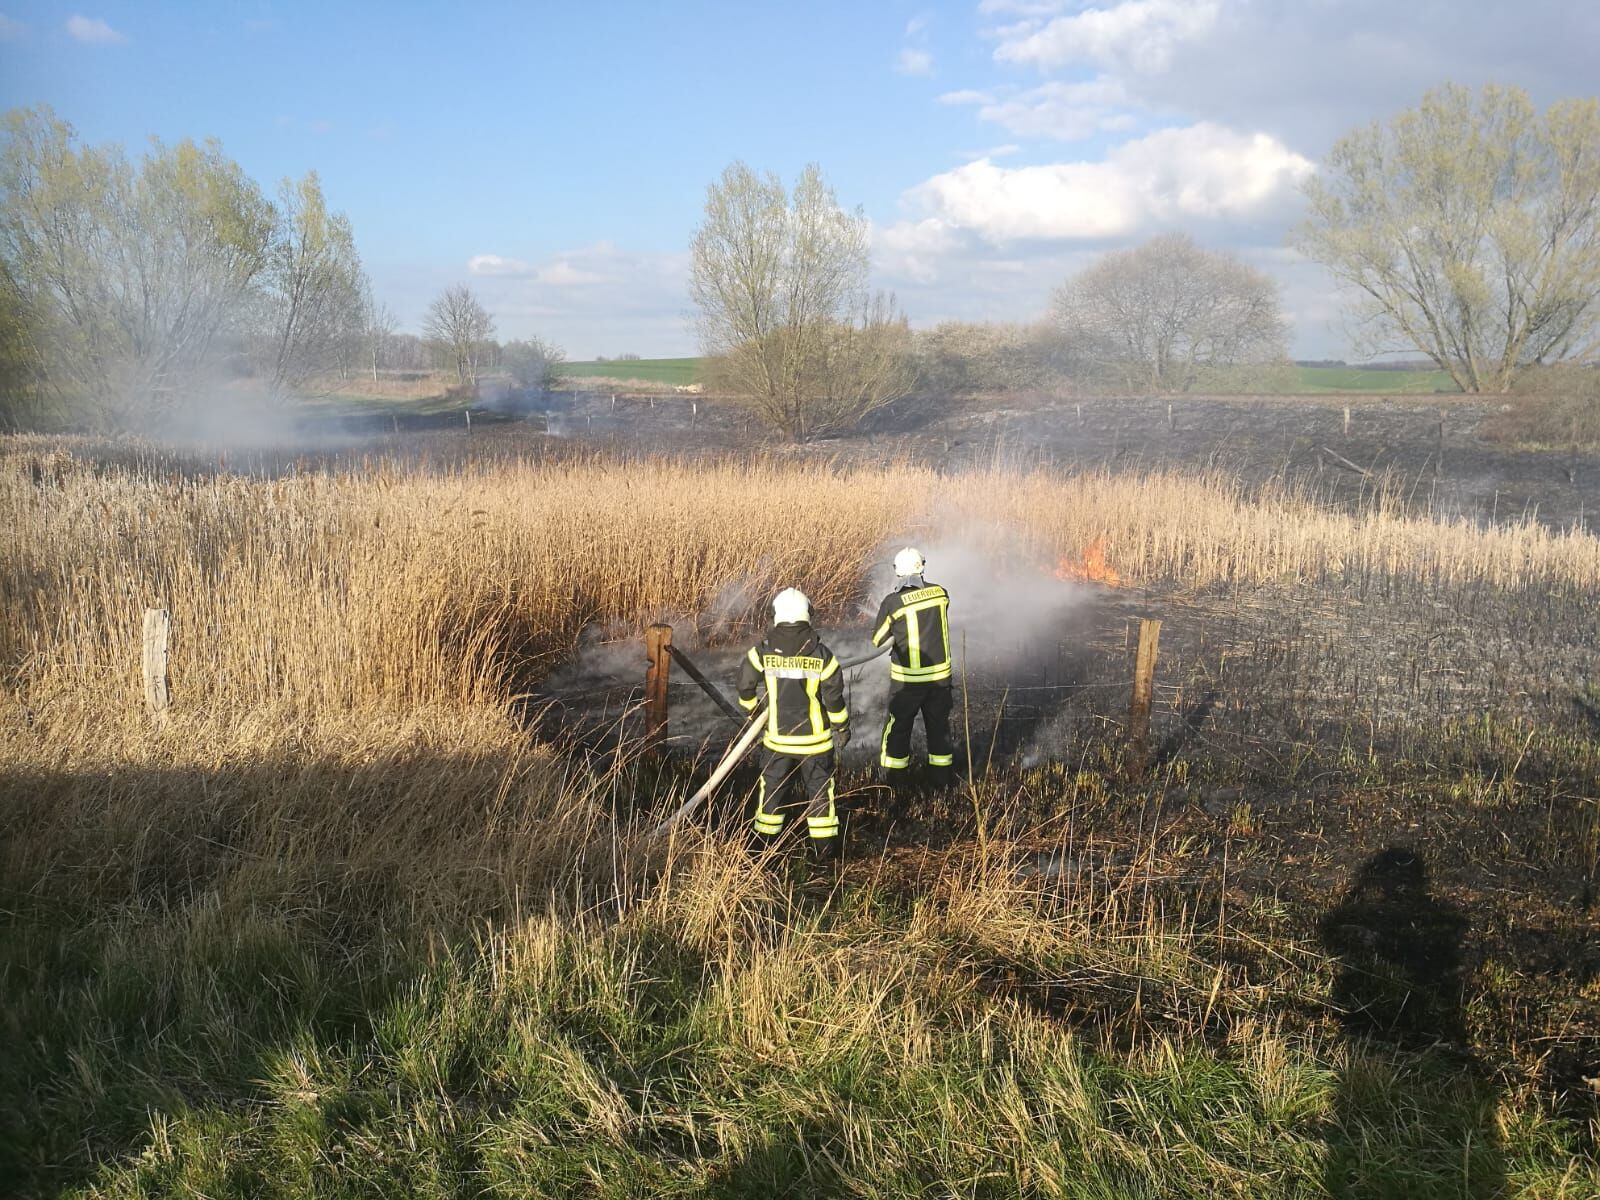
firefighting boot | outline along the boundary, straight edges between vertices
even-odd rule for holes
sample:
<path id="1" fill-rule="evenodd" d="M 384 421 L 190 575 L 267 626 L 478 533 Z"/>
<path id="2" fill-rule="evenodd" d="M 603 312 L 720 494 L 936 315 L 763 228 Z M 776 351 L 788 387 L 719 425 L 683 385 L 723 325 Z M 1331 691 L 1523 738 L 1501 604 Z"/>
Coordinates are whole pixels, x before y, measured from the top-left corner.
<path id="1" fill-rule="evenodd" d="M 807 837 L 807 859 L 814 866 L 824 868 L 837 866 L 842 862 L 843 836 L 837 835 L 823 838 Z"/>

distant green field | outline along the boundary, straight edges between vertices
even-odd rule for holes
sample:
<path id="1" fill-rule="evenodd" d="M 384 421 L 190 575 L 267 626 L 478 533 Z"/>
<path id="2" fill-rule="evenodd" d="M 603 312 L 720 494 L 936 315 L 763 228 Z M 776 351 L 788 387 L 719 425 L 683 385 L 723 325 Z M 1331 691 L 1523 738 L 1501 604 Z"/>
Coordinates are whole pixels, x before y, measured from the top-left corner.
<path id="1" fill-rule="evenodd" d="M 1441 371 L 1411 371 L 1379 370 L 1355 367 L 1298 367 L 1301 390 L 1309 392 L 1323 392 L 1428 393 L 1457 390 L 1447 374 Z"/>
<path id="2" fill-rule="evenodd" d="M 602 377 L 640 380 L 676 386 L 693 384 L 697 380 L 700 360 L 696 358 L 668 358 L 662 359 L 615 360 L 564 363 L 561 370 L 564 375 L 575 377 Z"/>

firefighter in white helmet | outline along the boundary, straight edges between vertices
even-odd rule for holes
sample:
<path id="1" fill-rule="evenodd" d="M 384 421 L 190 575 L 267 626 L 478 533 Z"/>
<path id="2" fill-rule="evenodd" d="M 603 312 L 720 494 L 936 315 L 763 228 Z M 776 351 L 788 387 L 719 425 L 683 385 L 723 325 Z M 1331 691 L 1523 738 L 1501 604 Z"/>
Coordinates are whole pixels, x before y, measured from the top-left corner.
<path id="1" fill-rule="evenodd" d="M 892 639 L 890 666 L 891 692 L 881 745 L 880 764 L 890 782 L 896 784 L 910 766 L 911 736 L 916 715 L 921 712 L 927 740 L 928 762 L 935 787 L 949 786 L 954 760 L 954 747 L 948 726 L 952 707 L 952 677 L 948 615 L 949 595 L 943 587 L 924 582 L 925 561 L 919 550 L 908 546 L 897 553 L 893 564 L 898 586 L 880 604 L 872 636 L 873 645 L 881 646 Z"/>
<path id="2" fill-rule="evenodd" d="M 837 858 L 841 848 L 841 826 L 834 793 L 835 752 L 849 741 L 849 719 L 839 661 L 812 627 L 809 600 L 799 589 L 786 588 L 773 601 L 773 625 L 762 640 L 749 650 L 742 664 L 738 686 L 739 703 L 748 713 L 755 710 L 764 692 L 767 705 L 763 741 L 764 753 L 754 823 L 755 832 L 768 843 L 782 833 L 788 816 L 804 814 L 810 851 L 819 858 Z M 803 794 L 796 800 L 785 800 L 785 793 L 797 779 Z"/>

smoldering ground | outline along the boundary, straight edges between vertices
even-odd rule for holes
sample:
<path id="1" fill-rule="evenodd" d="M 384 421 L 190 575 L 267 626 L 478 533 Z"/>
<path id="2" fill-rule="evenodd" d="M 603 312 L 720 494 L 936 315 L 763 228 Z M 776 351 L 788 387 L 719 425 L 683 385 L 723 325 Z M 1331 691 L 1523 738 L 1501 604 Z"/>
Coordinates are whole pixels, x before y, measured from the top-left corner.
<path id="1" fill-rule="evenodd" d="M 988 758 L 1018 751 L 1027 739 L 1027 729 L 1001 738 L 996 723 L 1041 715 L 1050 701 L 1035 694 L 1029 706 L 1013 705 L 1008 717 L 1005 698 L 1044 664 L 1056 662 L 1064 639 L 1072 637 L 1072 618 L 1094 592 L 1091 586 L 1055 577 L 1052 563 L 1039 562 L 1013 532 L 997 527 L 963 529 L 916 541 L 927 562 L 925 582 L 944 586 L 951 593 L 950 630 L 959 720 L 975 726 Z M 642 735 L 643 686 L 647 662 L 641 639 L 611 640 L 593 631 L 568 666 L 548 677 L 538 689 L 536 703 L 544 705 L 543 729 L 560 729 L 586 740 L 624 740 Z M 704 612 L 672 618 L 675 642 L 729 701 L 734 698 L 741 660 L 750 642 L 760 635 L 770 602 L 753 572 L 724 586 Z M 692 754 L 719 753 L 738 728 L 681 668 L 673 668 L 669 690 L 669 746 Z M 854 737 L 841 758 L 846 767 L 863 768 L 875 763 L 890 687 L 887 659 L 880 657 L 844 672 Z M 850 623 L 816 622 L 824 642 L 843 661 L 872 654 L 871 623 L 883 598 L 897 588 L 891 560 L 905 539 L 878 546 Z M 914 754 L 924 752 L 920 727 L 914 740 Z"/>

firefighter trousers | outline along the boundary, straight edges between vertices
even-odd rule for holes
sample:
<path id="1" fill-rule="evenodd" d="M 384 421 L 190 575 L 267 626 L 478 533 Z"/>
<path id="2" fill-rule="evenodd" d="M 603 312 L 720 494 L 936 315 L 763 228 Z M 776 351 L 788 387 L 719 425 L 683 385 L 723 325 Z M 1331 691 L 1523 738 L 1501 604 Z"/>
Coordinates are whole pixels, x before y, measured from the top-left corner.
<path id="1" fill-rule="evenodd" d="M 773 838 L 781 833 L 790 817 L 804 816 L 809 837 L 813 839 L 837 838 L 840 833 L 840 821 L 834 798 L 834 751 L 811 755 L 782 754 L 764 747 L 754 826 L 756 833 Z"/>
<path id="2" fill-rule="evenodd" d="M 902 770 L 910 766 L 911 740 L 915 718 L 921 712 L 926 733 L 929 765 L 935 768 L 951 768 L 954 762 L 954 746 L 950 736 L 949 721 L 953 705 L 952 688 L 947 682 L 895 684 L 891 692 L 881 746 L 880 765 L 888 771 Z"/>

